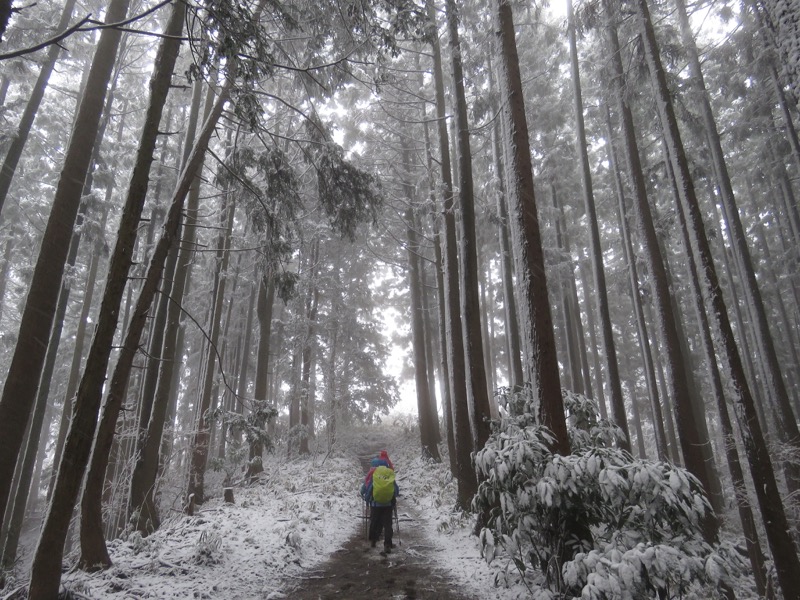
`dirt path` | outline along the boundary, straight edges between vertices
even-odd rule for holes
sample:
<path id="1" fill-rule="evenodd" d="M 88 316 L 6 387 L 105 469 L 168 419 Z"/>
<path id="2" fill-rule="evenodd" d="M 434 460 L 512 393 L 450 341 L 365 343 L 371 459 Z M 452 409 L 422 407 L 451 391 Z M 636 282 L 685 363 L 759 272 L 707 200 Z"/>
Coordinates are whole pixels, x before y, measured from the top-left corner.
<path id="1" fill-rule="evenodd" d="M 388 555 L 382 554 L 380 547 L 371 549 L 363 527 L 325 562 L 309 573 L 285 596 L 294 600 L 331 600 L 335 599 L 360 600 L 410 599 L 419 600 L 468 600 L 472 598 L 444 573 L 436 570 L 432 554 L 438 550 L 425 537 L 424 527 L 419 526 L 422 518 L 409 497 L 405 503 L 402 495 L 398 503 L 399 533 L 396 524 L 394 537 L 395 549 Z M 356 451 L 365 473 L 368 469 L 370 459 L 377 455 L 379 447 L 363 446 Z"/>

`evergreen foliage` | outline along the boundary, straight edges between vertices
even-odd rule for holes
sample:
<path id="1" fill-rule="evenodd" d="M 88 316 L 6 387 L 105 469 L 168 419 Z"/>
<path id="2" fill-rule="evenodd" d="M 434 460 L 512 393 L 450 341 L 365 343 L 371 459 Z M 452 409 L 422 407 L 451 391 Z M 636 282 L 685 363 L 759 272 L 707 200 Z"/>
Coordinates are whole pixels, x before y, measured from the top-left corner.
<path id="1" fill-rule="evenodd" d="M 503 389 L 500 396 L 508 411 L 484 449 L 476 454 L 475 462 L 481 481 L 473 508 L 490 510 L 491 517 L 480 535 L 485 559 L 490 563 L 503 548 L 522 575 L 538 568 L 546 577 L 548 591 L 542 590 L 537 597 L 608 599 L 612 598 L 677 597 L 700 585 L 715 589 L 720 582 L 730 583 L 742 564 L 728 544 L 712 548 L 703 540 L 700 523 L 705 512 L 711 509 L 697 479 L 683 469 L 665 462 L 637 459 L 616 447 L 621 433 L 611 422 L 598 418 L 596 401 L 564 390 L 564 403 L 570 416 L 571 455 L 563 456 L 551 453 L 552 435 L 534 421 L 529 390 L 514 393 Z M 575 539 L 572 531 L 591 530 L 591 541 Z M 560 556 L 569 558 L 559 565 Z"/>

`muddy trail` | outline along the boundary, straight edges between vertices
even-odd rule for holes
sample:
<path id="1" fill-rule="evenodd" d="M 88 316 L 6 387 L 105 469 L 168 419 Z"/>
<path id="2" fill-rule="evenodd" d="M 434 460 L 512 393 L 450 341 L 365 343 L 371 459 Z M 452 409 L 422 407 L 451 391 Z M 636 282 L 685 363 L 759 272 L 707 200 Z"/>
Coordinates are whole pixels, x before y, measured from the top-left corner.
<path id="1" fill-rule="evenodd" d="M 398 501 L 398 512 L 399 522 L 395 522 L 394 541 L 395 547 L 390 554 L 383 554 L 381 542 L 373 549 L 367 539 L 366 525 L 360 526 L 354 535 L 324 563 L 306 574 L 286 596 L 295 600 L 331 600 L 335 599 L 358 600 L 408 599 L 415 600 L 473 600 L 472 596 L 460 587 L 463 583 L 458 583 L 449 578 L 446 573 L 436 570 L 432 554 L 438 550 L 426 539 L 424 528 L 420 526 L 423 516 L 416 506 L 413 498 L 404 495 L 400 479 L 401 495 Z M 365 445 L 358 448 L 356 452 L 364 473 L 368 472 L 371 459 L 377 455 L 382 446 Z"/>

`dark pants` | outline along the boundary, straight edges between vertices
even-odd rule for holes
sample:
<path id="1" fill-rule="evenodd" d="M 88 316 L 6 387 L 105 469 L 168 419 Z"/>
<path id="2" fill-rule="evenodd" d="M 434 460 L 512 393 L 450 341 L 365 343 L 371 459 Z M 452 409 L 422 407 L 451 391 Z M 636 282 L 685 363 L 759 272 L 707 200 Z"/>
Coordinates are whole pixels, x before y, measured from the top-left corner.
<path id="1" fill-rule="evenodd" d="M 392 526 L 393 506 L 372 506 L 370 516 L 369 540 L 376 543 L 380 538 L 382 530 L 384 534 L 384 546 L 392 546 L 393 529 Z"/>

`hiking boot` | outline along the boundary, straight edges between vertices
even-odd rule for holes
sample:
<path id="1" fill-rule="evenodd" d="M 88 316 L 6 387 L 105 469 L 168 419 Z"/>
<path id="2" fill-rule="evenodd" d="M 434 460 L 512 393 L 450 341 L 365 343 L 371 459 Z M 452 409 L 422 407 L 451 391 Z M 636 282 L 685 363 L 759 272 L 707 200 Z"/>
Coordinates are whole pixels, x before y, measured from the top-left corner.
<path id="1" fill-rule="evenodd" d="M 385 545 L 384 546 L 384 553 L 387 554 L 391 553 L 393 545 L 387 545 L 389 544 Z"/>
<path id="2" fill-rule="evenodd" d="M 376 540 L 371 540 L 370 544 L 372 548 L 375 548 L 376 546 Z"/>

